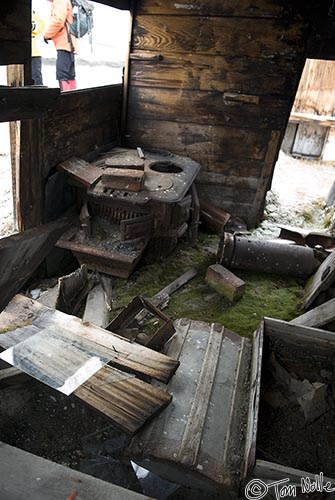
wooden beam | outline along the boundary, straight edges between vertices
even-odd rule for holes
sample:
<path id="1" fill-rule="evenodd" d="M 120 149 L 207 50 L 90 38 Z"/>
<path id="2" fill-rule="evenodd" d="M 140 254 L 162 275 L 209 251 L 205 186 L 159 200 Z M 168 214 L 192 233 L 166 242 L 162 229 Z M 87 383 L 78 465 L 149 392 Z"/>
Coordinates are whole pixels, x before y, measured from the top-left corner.
<path id="1" fill-rule="evenodd" d="M 59 237 L 69 225 L 69 221 L 66 218 L 40 227 L 4 238 L 0 240 L 0 313 L 12 298 L 23 286 L 44 259 Z"/>
<path id="2" fill-rule="evenodd" d="M 54 89 L 34 87 L 21 87 L 17 88 L 11 87 L 0 87 L 0 121 L 3 122 L 26 119 L 39 118 L 45 115 L 48 111 L 56 102 L 60 94 L 59 89 Z"/>
<path id="3" fill-rule="evenodd" d="M 18 227 L 20 231 L 30 229 L 42 224 L 43 220 L 44 194 L 44 179 L 43 175 L 44 159 L 44 128 L 42 120 L 23 120 L 21 123 L 20 140 L 20 165 L 16 180 L 17 184 L 17 198 L 16 202 Z"/>
<path id="4" fill-rule="evenodd" d="M 290 323 L 318 328 L 322 327 L 327 324 L 335 321 L 335 298 L 334 298 L 290 321 Z"/>

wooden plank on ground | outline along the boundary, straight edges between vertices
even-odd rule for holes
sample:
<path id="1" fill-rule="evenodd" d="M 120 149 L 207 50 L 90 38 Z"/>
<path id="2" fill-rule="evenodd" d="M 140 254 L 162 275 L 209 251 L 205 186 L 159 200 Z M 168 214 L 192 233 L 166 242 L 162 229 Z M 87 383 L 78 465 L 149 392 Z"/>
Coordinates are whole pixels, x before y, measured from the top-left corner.
<path id="1" fill-rule="evenodd" d="M 334 283 L 335 279 L 335 251 L 333 251 L 324 261 L 318 269 L 312 278 L 309 282 L 305 292 L 304 301 L 304 309 L 308 309 L 320 293 L 326 290 Z"/>
<path id="2" fill-rule="evenodd" d="M 102 173 L 101 169 L 81 159 L 77 158 L 72 158 L 68 160 L 61 163 L 57 166 L 58 170 L 66 174 L 73 179 L 86 187 L 89 187 L 96 183 L 100 178 Z"/>
<path id="3" fill-rule="evenodd" d="M 335 298 L 330 300 L 292 320 L 289 322 L 298 325 L 303 325 L 312 327 L 319 328 L 332 322 L 335 321 Z"/>
<path id="4" fill-rule="evenodd" d="M 115 354 L 111 363 L 118 368 L 128 370 L 166 382 L 171 378 L 178 366 L 179 362 L 162 354 L 127 340 L 118 335 L 91 324 L 86 324 L 80 319 L 49 308 L 38 302 L 18 294 L 0 315 L 0 331 L 6 331 L 0 335 L 0 346 L 6 349 L 24 338 L 15 339 L 15 330 L 21 327 L 23 331 L 22 336 L 26 335 L 23 326 L 31 324 L 46 326 L 46 324 L 60 328 L 64 327 L 75 335 L 84 338 L 105 348 L 113 350 Z"/>
<path id="5" fill-rule="evenodd" d="M 80 387 L 74 391 L 74 395 L 112 421 L 114 425 L 123 431 L 133 435 L 136 432 L 151 418 L 169 404 L 172 398 L 170 394 L 143 381 L 119 371 L 109 366 L 105 366 Z"/>
<path id="6" fill-rule="evenodd" d="M 57 221 L 17 234 L 4 238 L 0 240 L 0 313 L 12 298 L 23 286 L 40 264 L 69 225 L 68 219 L 62 219 Z"/>

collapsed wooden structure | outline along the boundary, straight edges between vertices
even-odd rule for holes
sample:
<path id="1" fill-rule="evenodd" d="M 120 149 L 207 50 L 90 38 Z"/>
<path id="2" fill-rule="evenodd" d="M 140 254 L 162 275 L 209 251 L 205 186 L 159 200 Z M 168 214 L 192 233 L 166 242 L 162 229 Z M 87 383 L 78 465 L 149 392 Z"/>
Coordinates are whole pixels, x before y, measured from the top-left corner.
<path id="1" fill-rule="evenodd" d="M 56 167 L 75 156 L 86 162 L 95 162 L 99 153 L 121 146 L 133 149 L 162 149 L 200 163 L 201 169 L 197 179 L 198 194 L 205 204 L 207 200 L 254 225 L 262 215 L 266 193 L 270 186 L 273 170 L 306 57 L 334 59 L 333 3 L 329 0 L 322 2 L 284 0 L 232 1 L 203 0 L 181 3 L 147 0 L 139 2 L 105 0 L 100 3 L 132 11 L 132 25 L 129 56 L 123 85 L 114 85 L 62 94 L 58 90 L 32 88 L 20 85 L 29 84 L 31 0 L 14 0 L 0 6 L 0 64 L 24 66 L 24 77 L 17 67 L 9 71 L 9 86 L 0 88 L 0 121 L 11 121 L 12 158 L 17 221 L 25 242 L 11 268 L 4 265 L 0 310 L 20 288 L 45 256 L 45 249 L 58 238 L 58 230 L 68 222 L 57 222 L 41 229 L 40 225 L 56 219 L 67 209 L 71 191 Z M 253 340 L 255 346 L 251 352 L 251 343 L 220 327 L 210 338 L 207 324 L 201 326 L 209 339 L 206 354 L 212 363 L 202 365 L 204 380 L 213 385 L 215 368 L 221 361 L 220 354 L 223 343 L 234 351 L 232 405 L 226 408 L 226 429 L 220 429 L 222 440 L 226 439 L 234 412 L 241 409 L 237 386 L 243 386 L 244 376 L 253 384 L 250 402 L 240 420 L 244 422 L 243 455 L 235 456 L 227 440 L 224 453 L 218 442 L 220 461 L 226 468 L 234 494 L 250 469 L 255 466 L 257 423 L 263 341 L 266 337 L 266 362 L 270 359 L 280 332 L 288 344 L 307 345 L 311 350 L 316 335 L 318 347 L 332 373 L 334 366 L 324 346 L 334 345 L 333 335 L 265 319 Z M 106 365 L 75 391 L 77 397 L 102 412 L 123 429 L 133 434 L 154 414 L 170 402 L 169 394 L 136 377 L 121 379 L 113 367 Z M 119 352 L 111 358 L 122 357 L 123 367 L 136 371 L 136 359 L 141 363 L 143 352 L 149 364 L 139 371 L 142 376 L 154 376 L 149 366 L 153 359 L 159 360 L 168 372 L 157 378 L 166 382 L 177 367 L 178 361 L 127 343 L 112 333 L 86 325 L 57 313 L 57 326 L 69 322 L 80 337 L 89 335 Z M 194 469 L 194 476 L 226 486 L 226 477 L 211 477 L 212 470 L 203 472 L 200 456 L 207 406 L 199 421 L 197 401 L 204 407 L 210 404 L 204 381 L 199 379 L 194 398 L 191 402 L 191 419 L 187 424 L 179 462 Z M 288 469 L 258 460 L 254 474 L 272 479 L 279 474 L 289 474 Z M 3 333 L 0 344 L 4 349 L 13 347 L 18 341 L 9 333 Z M 137 455 L 146 461 L 146 453 L 152 454 L 151 442 L 143 441 Z M 33 241 L 35 255 L 37 238 L 39 244 L 36 260 L 31 263 L 29 242 Z M 16 298 L 9 308 L 14 307 L 15 324 L 18 315 L 16 305 L 30 299 Z M 320 291 L 325 277 L 317 276 L 312 290 Z M 315 369 L 324 387 L 329 382 L 317 365 Z M 23 309 L 30 314 L 35 307 L 45 312 L 46 308 L 30 303 Z M 164 441 L 152 461 L 164 459 Z M 9 255 L 5 241 L 0 248 L 3 256 Z M 158 433 L 163 417 L 152 424 Z M 234 429 L 234 442 L 239 443 L 239 429 Z M 291 471 L 290 475 L 300 479 L 301 471 Z M 304 359 L 300 360 L 303 374 L 307 370 Z M 243 362 L 248 368 L 239 379 Z M 235 478 L 237 461 L 241 476 Z M 141 348 L 141 360 L 135 357 Z M 142 183 L 140 175 L 133 182 Z M 283 359 L 291 366 L 292 359 Z M 120 412 L 119 401 L 125 406 Z"/>

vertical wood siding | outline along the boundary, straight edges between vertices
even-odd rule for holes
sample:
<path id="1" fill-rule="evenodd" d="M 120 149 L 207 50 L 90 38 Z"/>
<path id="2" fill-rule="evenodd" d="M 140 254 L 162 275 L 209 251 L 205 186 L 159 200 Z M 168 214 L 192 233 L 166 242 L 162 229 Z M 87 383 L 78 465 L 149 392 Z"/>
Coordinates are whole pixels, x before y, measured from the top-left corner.
<path id="1" fill-rule="evenodd" d="M 335 116 L 335 61 L 328 61 L 307 59 L 304 68 L 295 100 L 293 108 L 293 112 L 307 113 L 330 116 Z"/>

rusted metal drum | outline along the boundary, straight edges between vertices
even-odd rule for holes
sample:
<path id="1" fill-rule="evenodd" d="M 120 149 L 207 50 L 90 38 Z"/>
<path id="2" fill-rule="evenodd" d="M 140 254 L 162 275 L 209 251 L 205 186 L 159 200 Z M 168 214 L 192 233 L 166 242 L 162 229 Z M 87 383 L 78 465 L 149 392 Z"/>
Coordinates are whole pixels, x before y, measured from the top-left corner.
<path id="1" fill-rule="evenodd" d="M 291 244 L 285 244 L 281 241 L 269 240 L 260 240 L 243 237 L 238 237 L 229 233 L 225 233 L 222 237 L 220 243 L 217 258 L 218 262 L 227 268 L 236 269 L 258 271 L 307 278 L 315 271 L 318 266 L 318 261 L 315 259 L 313 249 L 308 247 Z"/>

